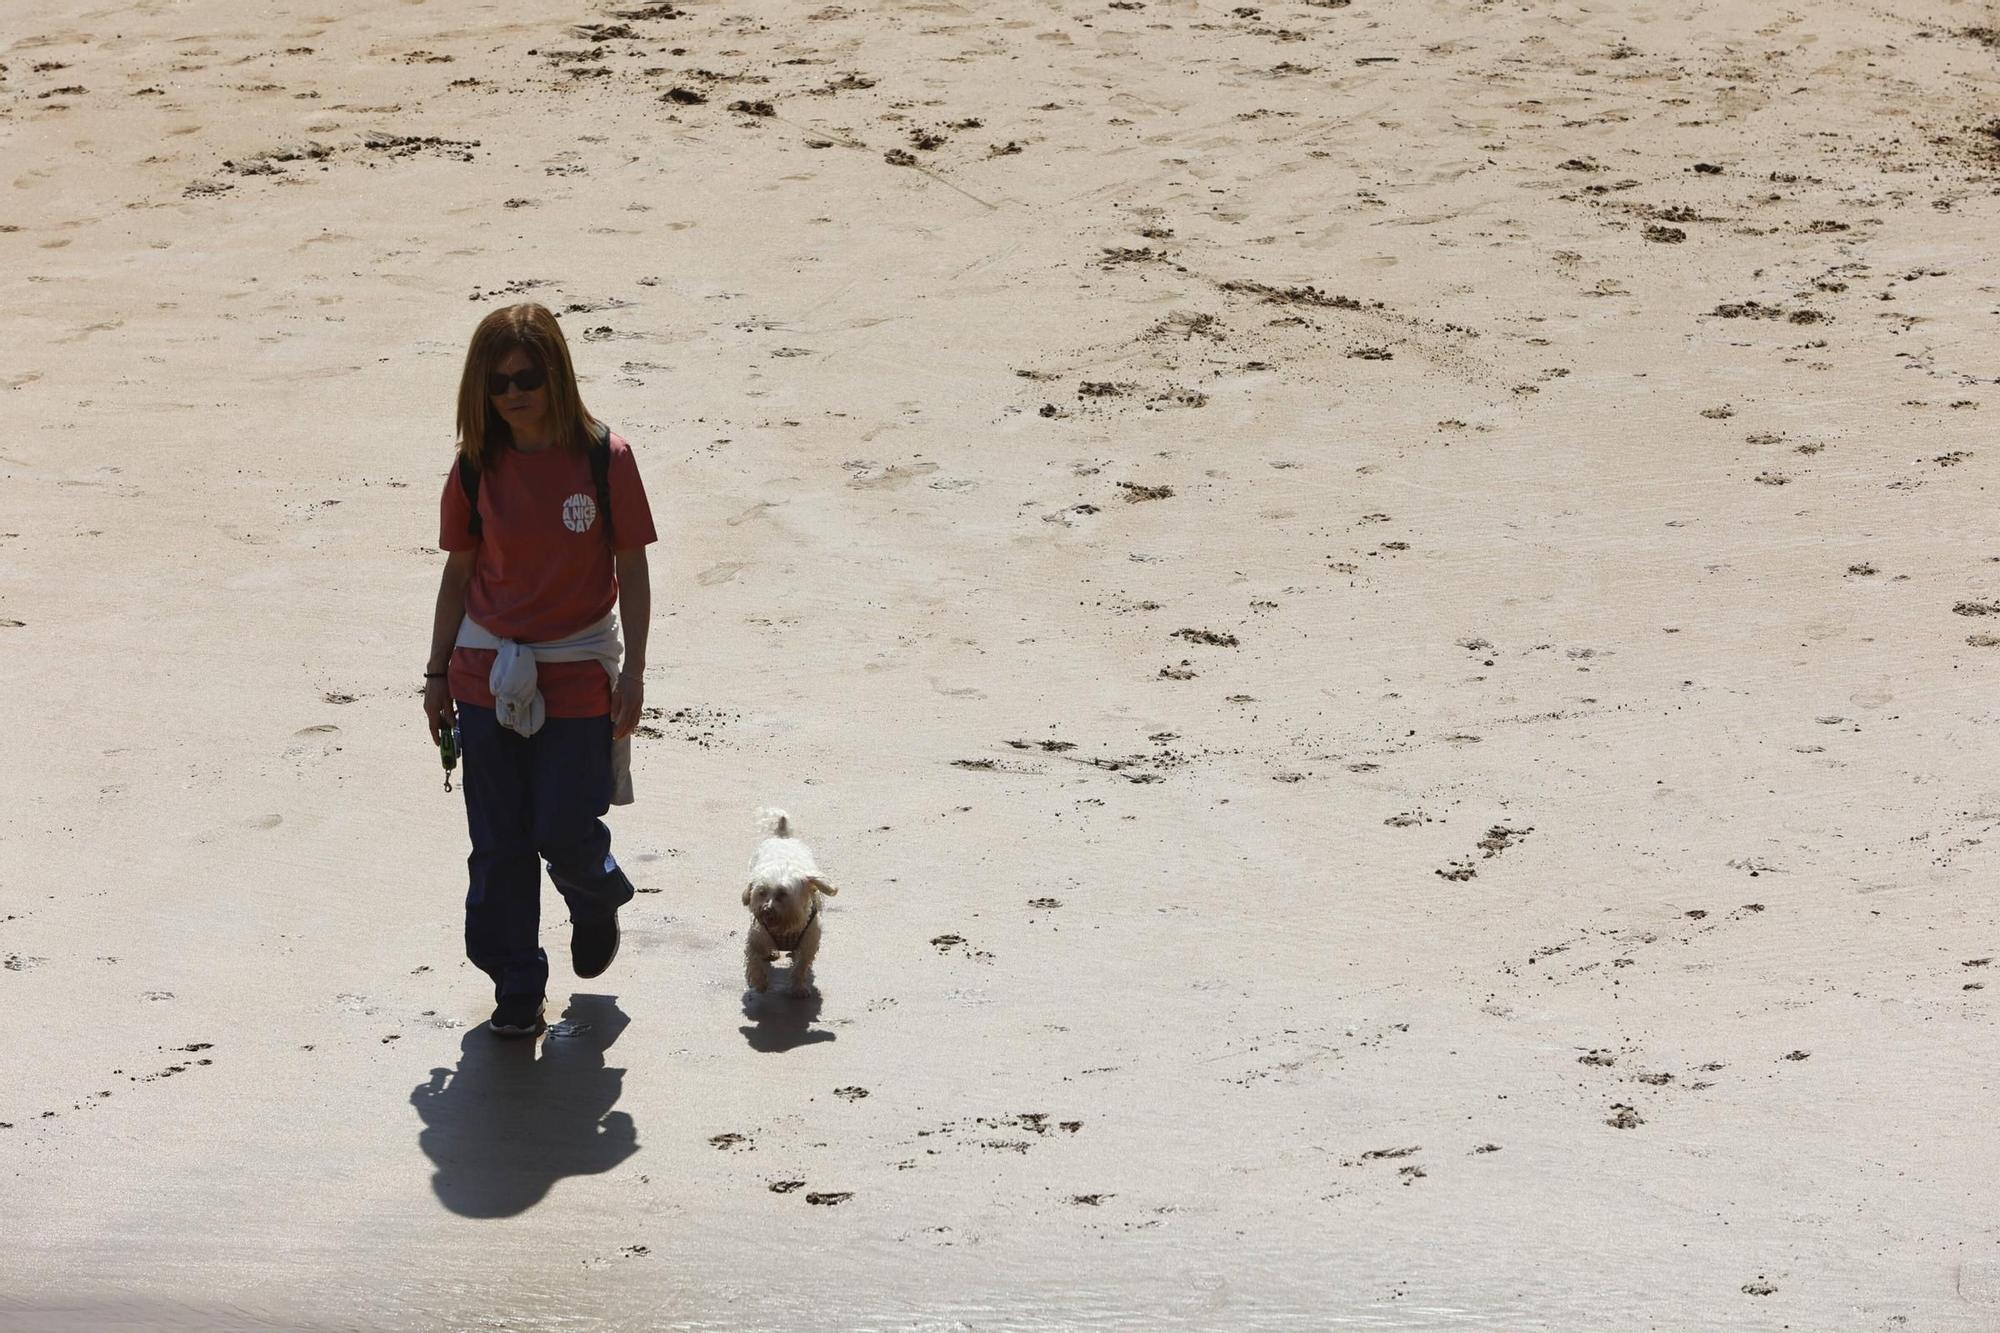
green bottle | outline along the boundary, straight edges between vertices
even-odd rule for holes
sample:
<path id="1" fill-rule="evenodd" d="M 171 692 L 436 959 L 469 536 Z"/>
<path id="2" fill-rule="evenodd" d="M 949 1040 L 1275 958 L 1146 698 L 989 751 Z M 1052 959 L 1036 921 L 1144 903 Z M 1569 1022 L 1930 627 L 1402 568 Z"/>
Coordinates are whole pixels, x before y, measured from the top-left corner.
<path id="1" fill-rule="evenodd" d="M 455 723 L 447 728 L 440 728 L 438 744 L 442 766 L 445 771 L 445 790 L 451 791 L 451 774 L 457 765 L 462 752 L 460 746 L 460 735 L 458 727 Z"/>

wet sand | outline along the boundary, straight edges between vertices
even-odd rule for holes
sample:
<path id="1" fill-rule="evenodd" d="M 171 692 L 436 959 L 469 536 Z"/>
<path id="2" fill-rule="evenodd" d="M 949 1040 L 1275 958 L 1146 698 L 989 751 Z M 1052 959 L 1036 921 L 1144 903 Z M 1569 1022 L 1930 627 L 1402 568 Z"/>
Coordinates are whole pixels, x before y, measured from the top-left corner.
<path id="1" fill-rule="evenodd" d="M 10 1015 L 0 1146 L 0 1328 L 1325 1328 L 1991 1329 L 2000 1318 L 2000 1233 L 1989 1213 L 1995 995 L 1990 687 L 2000 660 L 2000 543 L 1990 538 L 2000 31 L 1989 6 L 1517 6 L 1469 3 L 612 5 L 64 5 L 26 0 L 0 31 L 0 132 L 12 147 L 0 217 L 0 686 L 16 703 L 0 756 L 0 995 Z M 489 1040 L 487 983 L 460 958 L 465 828 L 418 717 L 457 371 L 478 316 L 520 298 L 560 313 L 592 408 L 635 444 L 659 522 L 649 704 L 615 847 L 640 886 L 612 972 L 577 983 L 553 892 L 544 908 L 555 1030 L 533 1045 Z M 763 804 L 788 808 L 835 883 L 813 1001 L 745 999 L 740 886 Z"/>

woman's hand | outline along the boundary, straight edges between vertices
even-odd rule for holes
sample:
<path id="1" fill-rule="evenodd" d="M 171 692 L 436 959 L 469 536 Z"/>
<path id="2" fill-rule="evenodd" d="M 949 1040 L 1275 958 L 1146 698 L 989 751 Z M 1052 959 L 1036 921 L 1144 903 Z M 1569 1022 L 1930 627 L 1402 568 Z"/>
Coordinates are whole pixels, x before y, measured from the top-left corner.
<path id="1" fill-rule="evenodd" d="M 446 678 L 429 676 L 431 670 L 446 671 L 463 620 L 466 590 L 475 568 L 477 550 L 449 551 L 442 573 L 435 608 L 430 649 L 425 658 L 427 675 L 424 690 L 424 713 L 433 745 L 440 740 L 441 732 L 455 724 L 455 710 Z"/>
<path id="2" fill-rule="evenodd" d="M 455 724 L 455 712 L 447 681 L 442 678 L 426 679 L 424 691 L 424 711 L 433 745 L 439 743 L 442 730 Z"/>
<path id="3" fill-rule="evenodd" d="M 613 740 L 623 740 L 634 732 L 642 713 L 644 696 L 643 675 L 628 672 L 621 675 L 612 692 L 612 704 Z"/>

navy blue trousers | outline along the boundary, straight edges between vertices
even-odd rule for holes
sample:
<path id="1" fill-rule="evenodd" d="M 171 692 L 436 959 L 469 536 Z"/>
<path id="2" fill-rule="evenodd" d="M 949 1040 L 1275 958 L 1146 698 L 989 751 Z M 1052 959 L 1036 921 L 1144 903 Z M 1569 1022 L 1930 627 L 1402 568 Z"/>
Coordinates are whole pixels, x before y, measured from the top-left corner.
<path id="1" fill-rule="evenodd" d="M 466 957 L 494 980 L 496 998 L 514 994 L 545 995 L 549 960 L 538 944 L 542 861 L 565 900 L 572 922 L 603 921 L 634 896 L 634 888 L 610 854 L 610 831 L 602 821 L 611 793 L 611 718 L 548 718 L 532 738 L 499 726 L 492 709 L 460 703 L 456 707 L 464 758 L 463 786 L 471 844 L 465 927 Z"/>

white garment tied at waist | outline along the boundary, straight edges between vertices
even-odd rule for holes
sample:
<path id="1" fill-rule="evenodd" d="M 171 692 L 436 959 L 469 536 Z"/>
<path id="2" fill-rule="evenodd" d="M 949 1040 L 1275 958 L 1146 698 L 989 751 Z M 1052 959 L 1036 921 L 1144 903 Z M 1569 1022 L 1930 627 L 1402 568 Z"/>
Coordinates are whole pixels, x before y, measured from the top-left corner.
<path id="1" fill-rule="evenodd" d="M 529 644 L 499 637 L 467 616 L 462 620 L 455 646 L 497 653 L 489 679 L 498 723 L 522 736 L 533 736 L 546 721 L 545 701 L 538 687 L 537 662 L 598 661 L 603 667 L 616 691 L 623 651 L 615 610 L 585 629 L 563 639 Z M 624 805 L 633 803 L 630 763 L 630 737 L 612 742 L 612 805 Z"/>

